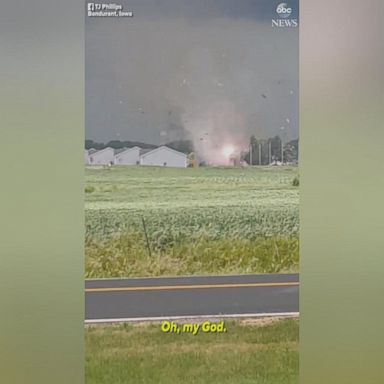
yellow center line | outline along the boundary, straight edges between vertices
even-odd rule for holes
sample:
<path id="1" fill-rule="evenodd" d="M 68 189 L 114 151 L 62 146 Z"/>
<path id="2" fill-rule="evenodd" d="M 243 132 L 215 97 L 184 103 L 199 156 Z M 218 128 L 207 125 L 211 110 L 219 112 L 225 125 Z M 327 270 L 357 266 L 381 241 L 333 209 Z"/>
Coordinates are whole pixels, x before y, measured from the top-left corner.
<path id="1" fill-rule="evenodd" d="M 250 283 L 228 284 L 213 284 L 191 285 L 176 285 L 154 286 L 140 286 L 122 287 L 88 288 L 85 289 L 85 292 L 89 293 L 106 292 L 113 292 L 136 291 L 147 291 L 170 290 L 177 290 L 200 289 L 205 289 L 228 288 L 236 288 L 259 287 L 275 287 L 294 286 L 298 286 L 300 282 L 283 282 L 279 283 Z"/>

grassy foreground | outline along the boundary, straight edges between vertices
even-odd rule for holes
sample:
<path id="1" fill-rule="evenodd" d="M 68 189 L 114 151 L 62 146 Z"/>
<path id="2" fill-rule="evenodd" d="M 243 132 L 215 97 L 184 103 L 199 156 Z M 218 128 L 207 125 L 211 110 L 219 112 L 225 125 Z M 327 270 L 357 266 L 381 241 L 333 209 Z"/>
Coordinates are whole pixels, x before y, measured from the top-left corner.
<path id="1" fill-rule="evenodd" d="M 299 262 L 298 234 L 299 230 L 299 192 L 293 181 L 298 175 L 297 168 L 283 167 L 220 168 L 178 169 L 153 167 L 122 166 L 109 169 L 86 169 L 86 201 L 85 205 L 86 227 L 86 277 L 99 277 L 171 275 L 215 273 L 253 273 L 298 271 Z"/>
<path id="2" fill-rule="evenodd" d="M 298 384 L 298 326 L 298 320 L 287 319 L 278 321 L 269 321 L 265 323 L 241 321 L 226 322 L 227 332 L 219 334 L 198 333 L 194 336 L 190 334 L 166 334 L 161 331 L 159 324 L 143 325 L 97 326 L 87 327 L 85 331 L 86 355 L 86 384 L 93 384 L 212 384 Z"/>
<path id="3" fill-rule="evenodd" d="M 147 251 L 140 236 L 124 233 L 103 240 L 87 239 L 86 244 L 87 253 L 86 262 L 86 277 L 91 278 L 100 278 L 133 276 L 137 277 L 144 276 L 162 276 L 201 274 L 219 274 L 296 272 L 299 264 L 299 242 L 298 237 L 279 237 L 248 239 L 225 239 L 215 240 L 202 238 L 198 241 L 185 241 L 180 244 L 176 244 L 166 252 L 156 251 L 150 256 Z"/>

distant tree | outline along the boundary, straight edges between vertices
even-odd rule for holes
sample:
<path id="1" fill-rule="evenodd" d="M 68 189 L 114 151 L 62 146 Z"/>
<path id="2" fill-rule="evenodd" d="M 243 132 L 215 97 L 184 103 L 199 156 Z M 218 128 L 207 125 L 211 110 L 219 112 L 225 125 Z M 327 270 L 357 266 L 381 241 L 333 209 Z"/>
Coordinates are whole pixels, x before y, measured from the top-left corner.
<path id="1" fill-rule="evenodd" d="M 110 147 L 115 149 L 119 149 L 124 148 L 124 142 L 123 142 L 119 140 L 111 140 L 113 141 L 109 141 L 106 145 L 106 147 Z"/>
<path id="2" fill-rule="evenodd" d="M 92 148 L 100 150 L 101 149 L 105 148 L 105 145 L 102 143 L 98 143 L 88 139 L 89 140 L 85 140 L 85 149 L 90 149 Z"/>
<path id="3" fill-rule="evenodd" d="M 194 152 L 194 148 L 193 144 L 191 140 L 176 140 L 178 141 L 173 141 L 166 144 L 164 144 L 168 147 L 180 152 L 187 154 Z"/>
<path id="4" fill-rule="evenodd" d="M 193 167 L 197 164 L 197 160 L 196 155 L 194 152 L 190 152 L 187 156 L 188 162 L 188 167 Z"/>
<path id="5" fill-rule="evenodd" d="M 277 135 L 274 137 L 266 139 L 257 139 L 254 134 L 250 137 L 250 141 L 249 148 L 242 155 L 241 159 L 252 165 L 268 165 L 272 161 L 281 161 L 281 150 L 282 142 L 281 138 Z M 295 148 L 297 148 L 297 139 L 295 144 L 294 140 L 284 145 L 283 149 L 284 153 L 284 161 L 291 161 L 287 159 L 297 156 Z M 286 158 L 286 151 L 292 154 Z M 252 160 L 251 158 L 250 149 L 252 149 Z"/>
<path id="6" fill-rule="evenodd" d="M 269 139 L 271 147 L 271 160 L 274 161 L 281 161 L 281 155 L 282 143 L 281 138 L 277 135 L 274 137 Z"/>
<path id="7" fill-rule="evenodd" d="M 270 139 L 260 140 L 261 156 L 261 164 L 259 165 L 268 165 L 270 162 L 269 147 Z"/>
<path id="8" fill-rule="evenodd" d="M 157 145 L 140 142 L 134 141 L 124 141 L 123 143 L 123 147 L 131 148 L 132 147 L 137 146 L 143 149 L 154 149 L 158 147 Z"/>
<path id="9" fill-rule="evenodd" d="M 246 151 L 243 155 L 242 161 L 243 160 L 244 160 L 250 165 L 262 165 L 260 164 L 259 163 L 259 153 L 260 145 L 261 141 L 255 137 L 255 135 L 250 136 L 250 141 L 248 151 Z M 252 151 L 252 157 L 251 154 L 251 149 Z"/>
<path id="10" fill-rule="evenodd" d="M 299 150 L 299 139 L 295 139 L 288 142 L 284 145 L 284 160 L 287 162 L 298 162 Z"/>
<path id="11" fill-rule="evenodd" d="M 112 140 L 106 143 L 107 144 L 94 142 L 93 140 L 87 139 L 85 142 L 85 149 L 92 149 L 90 148 L 99 149 L 103 149 L 107 147 L 110 147 L 114 149 L 129 148 L 137 146 L 143 149 L 154 149 L 158 147 L 157 145 L 151 144 L 135 141 L 128 141 Z M 194 152 L 194 148 L 192 140 L 177 140 L 164 144 L 168 147 L 183 153 L 188 154 Z"/>
<path id="12" fill-rule="evenodd" d="M 136 146 L 137 146 L 143 149 L 154 149 L 158 147 L 156 145 L 139 142 L 133 141 L 127 141 L 113 140 L 108 142 L 107 144 L 94 142 L 95 141 L 87 139 L 86 141 L 85 139 L 85 149 L 89 149 L 93 148 L 99 150 L 108 147 L 115 148 L 113 149 L 130 148 Z"/>

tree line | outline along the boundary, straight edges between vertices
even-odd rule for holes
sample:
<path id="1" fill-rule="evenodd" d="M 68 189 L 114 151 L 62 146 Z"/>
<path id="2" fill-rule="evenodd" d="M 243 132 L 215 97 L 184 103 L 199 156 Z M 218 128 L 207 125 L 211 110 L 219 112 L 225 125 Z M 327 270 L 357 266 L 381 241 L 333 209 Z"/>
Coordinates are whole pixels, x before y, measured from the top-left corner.
<path id="1" fill-rule="evenodd" d="M 275 162 L 292 163 L 298 163 L 299 150 L 298 145 L 300 140 L 296 139 L 292 140 L 284 144 L 278 135 L 272 138 L 264 139 L 260 139 L 252 135 L 250 139 L 249 149 L 242 154 L 242 159 L 251 165 L 267 165 Z"/>
<path id="2" fill-rule="evenodd" d="M 241 159 L 252 165 L 267 165 L 275 162 L 292 163 L 297 163 L 299 155 L 299 140 L 295 139 L 285 143 L 284 144 L 278 135 L 272 138 L 264 139 L 256 138 L 256 135 L 251 135 L 248 150 L 241 153 Z M 127 148 L 137 146 L 143 149 L 154 149 L 158 147 L 157 145 L 134 141 L 128 141 L 112 140 L 105 144 L 91 140 L 85 140 L 85 149 L 89 149 L 93 148 L 97 150 L 103 149 L 109 147 L 116 149 Z M 178 140 L 164 144 L 168 147 L 183 153 L 188 154 L 195 152 L 192 140 Z"/>

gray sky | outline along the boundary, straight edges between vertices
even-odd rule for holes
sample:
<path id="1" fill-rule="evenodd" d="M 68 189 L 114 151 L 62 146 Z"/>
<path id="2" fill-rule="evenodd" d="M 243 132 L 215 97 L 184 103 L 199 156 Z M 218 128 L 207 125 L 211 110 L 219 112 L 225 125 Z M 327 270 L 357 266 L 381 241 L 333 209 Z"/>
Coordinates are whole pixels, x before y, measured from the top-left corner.
<path id="1" fill-rule="evenodd" d="M 134 18 L 86 18 L 85 58 L 86 138 L 106 142 L 110 140 L 134 140 L 157 144 L 176 139 L 189 138 L 199 145 L 207 140 L 246 145 L 252 133 L 261 138 L 278 134 L 286 140 L 298 137 L 298 28 L 271 28 L 271 18 L 278 18 L 275 11 L 279 1 L 265 0 L 125 0 L 120 2 L 126 11 L 133 11 Z M 287 2 L 294 9 L 291 18 L 298 18 L 298 0 Z"/>

